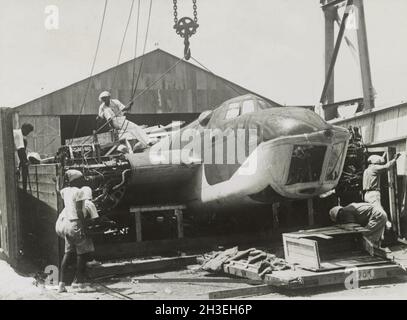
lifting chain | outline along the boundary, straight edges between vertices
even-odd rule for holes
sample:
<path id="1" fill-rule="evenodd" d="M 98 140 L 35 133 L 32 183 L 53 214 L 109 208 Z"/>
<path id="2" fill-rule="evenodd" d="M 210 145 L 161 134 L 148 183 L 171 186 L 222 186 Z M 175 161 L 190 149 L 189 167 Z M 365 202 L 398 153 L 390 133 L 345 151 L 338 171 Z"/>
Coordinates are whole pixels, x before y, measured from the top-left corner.
<path id="1" fill-rule="evenodd" d="M 190 45 L 189 39 L 192 35 L 196 33 L 198 27 L 199 27 L 198 23 L 197 6 L 196 4 L 197 0 L 192 0 L 193 4 L 193 14 L 194 18 L 192 19 L 188 17 L 183 17 L 180 19 L 178 19 L 177 4 L 177 0 L 173 0 L 174 18 L 174 28 L 177 34 L 184 38 L 184 56 L 186 60 L 189 60 L 191 56 Z"/>

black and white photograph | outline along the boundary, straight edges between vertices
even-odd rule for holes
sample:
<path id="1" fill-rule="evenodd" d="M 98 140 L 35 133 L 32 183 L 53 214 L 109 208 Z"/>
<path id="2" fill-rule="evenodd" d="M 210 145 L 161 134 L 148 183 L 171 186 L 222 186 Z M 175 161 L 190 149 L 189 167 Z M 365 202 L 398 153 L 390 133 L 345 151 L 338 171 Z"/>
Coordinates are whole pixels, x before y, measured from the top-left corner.
<path id="1" fill-rule="evenodd" d="M 118 300 L 149 303 L 150 318 L 224 316 L 244 318 L 254 314 L 257 300 L 379 300 L 405 300 L 407 294 L 407 0 L 0 0 L 0 259 L 0 300 Z"/>

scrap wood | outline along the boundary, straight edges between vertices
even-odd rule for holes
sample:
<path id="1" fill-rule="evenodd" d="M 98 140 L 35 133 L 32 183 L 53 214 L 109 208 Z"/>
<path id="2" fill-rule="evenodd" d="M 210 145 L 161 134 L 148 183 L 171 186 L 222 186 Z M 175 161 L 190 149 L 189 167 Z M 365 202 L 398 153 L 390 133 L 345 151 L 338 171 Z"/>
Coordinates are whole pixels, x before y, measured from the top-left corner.
<path id="1" fill-rule="evenodd" d="M 220 271 L 225 266 L 231 266 L 242 269 L 244 271 L 250 270 L 253 275 L 253 278 L 256 273 L 256 278 L 264 278 L 265 275 L 274 271 L 290 269 L 290 267 L 285 260 L 278 258 L 274 255 L 258 249 L 252 248 L 242 251 L 237 251 L 237 247 L 225 251 L 216 253 L 206 259 L 201 268 L 208 271 Z M 245 272 L 241 273 L 245 275 Z"/>
<path id="2" fill-rule="evenodd" d="M 211 299 L 223 299 L 240 297 L 257 295 L 261 295 L 268 294 L 274 292 L 275 292 L 275 288 L 273 286 L 265 284 L 266 285 L 263 285 L 247 287 L 231 289 L 219 291 L 209 292 L 208 294 L 208 298 Z"/>
<path id="3" fill-rule="evenodd" d="M 264 252 L 262 252 L 258 254 L 257 255 L 252 257 L 247 260 L 247 264 L 253 264 L 261 260 L 263 260 L 267 258 L 267 254 Z"/>
<path id="4" fill-rule="evenodd" d="M 251 254 L 251 252 L 255 251 L 257 249 L 253 248 L 248 249 L 243 251 L 240 251 L 233 257 L 228 260 L 228 262 L 242 259 L 247 256 Z"/>
<path id="5" fill-rule="evenodd" d="M 258 284 L 262 282 L 258 281 L 247 279 L 225 277 L 219 278 L 221 277 L 211 278 L 136 278 L 132 279 L 132 283 L 138 284 L 139 283 L 196 283 L 237 283 Z"/>
<path id="6" fill-rule="evenodd" d="M 216 253 L 213 258 L 210 259 L 203 264 L 202 267 L 203 270 L 219 271 L 221 270 L 224 263 L 229 259 L 235 256 L 238 252 L 238 247 L 235 247 L 228 249 L 225 251 Z"/>

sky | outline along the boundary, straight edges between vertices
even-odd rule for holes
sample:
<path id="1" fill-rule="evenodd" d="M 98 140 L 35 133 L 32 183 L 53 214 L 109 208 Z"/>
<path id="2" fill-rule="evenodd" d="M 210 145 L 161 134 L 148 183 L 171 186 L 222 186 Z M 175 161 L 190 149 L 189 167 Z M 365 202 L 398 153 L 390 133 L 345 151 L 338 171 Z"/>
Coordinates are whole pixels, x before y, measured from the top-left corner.
<path id="1" fill-rule="evenodd" d="M 197 32 L 191 39 L 191 50 L 194 57 L 216 74 L 282 104 L 293 105 L 316 104 L 322 91 L 324 76 L 324 17 L 318 0 L 197 0 L 199 25 Z M 0 0 L 0 93 L 2 100 L 0 107 L 14 107 L 83 79 L 89 76 L 97 42 L 105 0 Z M 377 93 L 377 105 L 395 104 L 407 99 L 407 0 L 365 0 L 366 18 L 373 84 Z M 97 56 L 94 73 L 98 73 L 116 65 L 120 47 L 132 0 L 109 0 L 101 40 L 100 49 Z M 146 52 L 159 48 L 178 56 L 183 55 L 183 41 L 173 30 L 173 4 L 171 0 L 153 0 L 152 13 Z M 358 65 L 344 44 L 340 51 L 335 73 L 336 97 L 338 101 L 362 96 Z M 136 35 L 137 0 L 135 4 L 120 62 L 124 62 L 133 58 Z M 141 0 L 141 7 L 137 57 L 142 53 L 148 14 L 149 0 Z M 178 0 L 178 16 L 192 16 L 192 0 Z M 58 9 L 58 25 L 49 29 L 50 7 Z M 356 40 L 354 31 L 347 30 L 349 38 Z"/>

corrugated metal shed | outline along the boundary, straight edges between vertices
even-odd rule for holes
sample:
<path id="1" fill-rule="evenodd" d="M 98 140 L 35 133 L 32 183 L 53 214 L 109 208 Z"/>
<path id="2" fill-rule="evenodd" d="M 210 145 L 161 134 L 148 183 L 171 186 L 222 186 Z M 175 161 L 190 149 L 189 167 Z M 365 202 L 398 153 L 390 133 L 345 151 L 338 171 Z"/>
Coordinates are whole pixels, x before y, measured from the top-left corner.
<path id="1" fill-rule="evenodd" d="M 102 90 L 109 90 L 113 98 L 117 98 L 125 104 L 129 102 L 131 96 L 134 64 L 137 72 L 142 62 L 141 73 L 137 89 L 136 96 L 145 91 L 135 102 L 130 113 L 139 114 L 174 113 L 199 113 L 205 110 L 213 108 L 225 101 L 236 96 L 252 92 L 229 81 L 213 74 L 188 62 L 183 61 L 178 64 L 159 81 L 150 88 L 151 85 L 179 61 L 179 58 L 159 49 L 153 51 L 135 59 L 124 63 L 93 76 L 92 78 L 84 107 L 81 113 L 81 106 L 88 84 L 88 78 L 19 106 L 14 109 L 21 115 L 58 115 L 87 114 L 96 114 L 99 106 L 98 95 Z M 280 105 L 268 99 L 273 105 Z"/>

